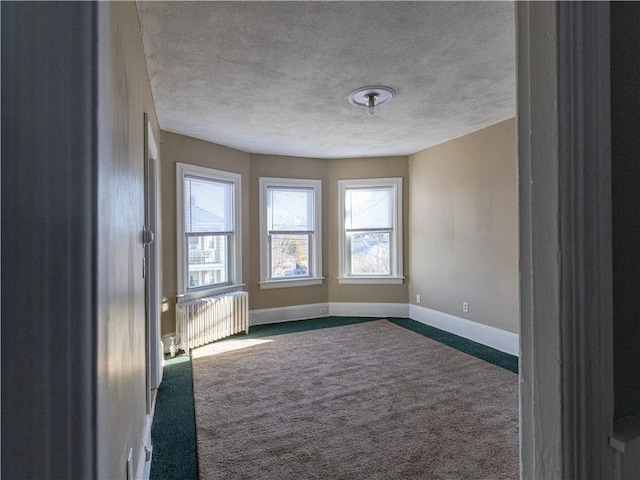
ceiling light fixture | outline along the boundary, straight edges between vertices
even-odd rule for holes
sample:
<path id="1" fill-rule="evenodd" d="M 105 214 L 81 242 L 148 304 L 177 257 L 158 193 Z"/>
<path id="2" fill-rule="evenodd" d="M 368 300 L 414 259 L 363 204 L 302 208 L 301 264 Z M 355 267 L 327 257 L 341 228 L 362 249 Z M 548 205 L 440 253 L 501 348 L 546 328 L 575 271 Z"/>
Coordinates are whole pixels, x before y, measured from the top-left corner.
<path id="1" fill-rule="evenodd" d="M 348 97 L 350 103 L 356 106 L 367 108 L 369 115 L 375 115 L 375 107 L 376 107 L 388 102 L 394 97 L 396 92 L 392 88 L 385 86 L 368 86 L 355 89 Z"/>

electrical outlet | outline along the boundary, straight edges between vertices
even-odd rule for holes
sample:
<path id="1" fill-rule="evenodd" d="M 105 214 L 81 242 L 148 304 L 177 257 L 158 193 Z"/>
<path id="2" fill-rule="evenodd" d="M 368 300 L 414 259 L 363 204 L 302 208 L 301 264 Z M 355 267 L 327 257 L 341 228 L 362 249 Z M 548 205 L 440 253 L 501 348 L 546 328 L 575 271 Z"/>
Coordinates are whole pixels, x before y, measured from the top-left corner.
<path id="1" fill-rule="evenodd" d="M 463 312 L 468 313 L 469 311 L 469 303 L 467 302 L 463 302 L 462 306 Z"/>
<path id="2" fill-rule="evenodd" d="M 320 314 L 326 314 L 328 313 L 328 309 L 325 307 L 321 307 L 320 310 Z"/>
<path id="3" fill-rule="evenodd" d="M 421 303 L 421 298 L 420 294 L 417 294 L 416 297 L 416 303 L 419 304 Z"/>

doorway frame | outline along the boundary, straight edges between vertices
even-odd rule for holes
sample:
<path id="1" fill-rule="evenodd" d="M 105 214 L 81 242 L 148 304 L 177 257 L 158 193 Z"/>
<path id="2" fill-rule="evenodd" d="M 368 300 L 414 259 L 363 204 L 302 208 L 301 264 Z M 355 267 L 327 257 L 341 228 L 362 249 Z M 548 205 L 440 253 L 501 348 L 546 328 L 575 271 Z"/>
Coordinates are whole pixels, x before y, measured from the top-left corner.
<path id="1" fill-rule="evenodd" d="M 144 162 L 145 228 L 145 237 L 150 232 L 152 238 L 145 239 L 145 296 L 146 330 L 147 382 L 147 413 L 152 415 L 153 407 L 153 393 L 161 383 L 163 368 L 162 360 L 163 356 L 163 349 L 161 345 L 160 319 L 161 291 L 161 204 L 160 197 L 159 158 L 159 150 L 148 114 L 144 113 L 144 139 L 145 145 Z"/>
<path id="2" fill-rule="evenodd" d="M 610 43 L 609 4 L 605 2 L 518 2 L 516 6 L 517 40 L 519 223 L 521 329 L 520 418 L 520 438 L 521 478 L 610 478 L 613 473 L 613 451 L 606 443 L 613 430 L 613 323 L 611 218 Z"/>

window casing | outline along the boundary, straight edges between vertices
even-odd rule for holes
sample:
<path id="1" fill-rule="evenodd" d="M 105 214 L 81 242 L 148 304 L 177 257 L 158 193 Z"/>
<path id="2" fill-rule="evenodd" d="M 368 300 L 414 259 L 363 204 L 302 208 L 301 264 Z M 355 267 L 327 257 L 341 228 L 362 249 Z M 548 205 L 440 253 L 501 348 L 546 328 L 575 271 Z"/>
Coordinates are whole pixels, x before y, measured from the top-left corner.
<path id="1" fill-rule="evenodd" d="M 402 178 L 339 180 L 339 229 L 340 233 L 339 246 L 339 284 L 402 284 L 404 279 L 403 275 L 402 236 Z"/>
<path id="2" fill-rule="evenodd" d="M 184 300 L 229 291 L 240 287 L 242 281 L 240 215 L 240 185 L 241 175 L 187 164 L 178 163 L 176 168 L 177 178 L 177 236 L 178 298 Z"/>
<path id="3" fill-rule="evenodd" d="M 306 286 L 322 284 L 322 278 L 321 180 L 289 179 L 261 177 L 259 181 L 260 193 L 260 243 L 261 289 Z"/>

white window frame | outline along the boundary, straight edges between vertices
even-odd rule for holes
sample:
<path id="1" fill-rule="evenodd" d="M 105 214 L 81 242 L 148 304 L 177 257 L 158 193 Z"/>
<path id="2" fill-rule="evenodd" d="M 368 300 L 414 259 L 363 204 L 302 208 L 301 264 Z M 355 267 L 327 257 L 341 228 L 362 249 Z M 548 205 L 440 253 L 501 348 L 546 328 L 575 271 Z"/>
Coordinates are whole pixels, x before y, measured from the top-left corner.
<path id="1" fill-rule="evenodd" d="M 182 163 L 176 163 L 177 219 L 177 292 L 178 302 L 237 290 L 245 285 L 242 282 L 242 249 L 241 214 L 242 210 L 241 197 L 241 178 L 240 174 Z M 232 185 L 232 233 L 229 245 L 232 251 L 229 260 L 228 281 L 224 285 L 208 286 L 190 289 L 188 287 L 188 252 L 184 229 L 185 208 L 184 195 L 184 176 L 193 176 L 215 181 L 227 182 Z"/>
<path id="2" fill-rule="evenodd" d="M 324 279 L 322 274 L 322 180 L 260 177 L 259 182 L 260 244 L 260 289 L 299 287 L 321 285 Z M 268 222 L 267 218 L 268 200 L 268 188 L 299 188 L 312 189 L 313 206 L 312 210 L 313 232 L 309 248 L 309 277 L 285 279 L 280 278 L 274 279 L 270 278 L 269 257 Z"/>
<path id="3" fill-rule="evenodd" d="M 356 179 L 338 180 L 339 194 L 339 239 L 338 243 L 339 255 L 339 270 L 338 283 L 343 284 L 402 284 L 404 280 L 403 273 L 403 234 L 402 211 L 403 197 L 401 176 L 392 178 Z M 346 230 L 346 193 L 349 188 L 379 188 L 381 187 L 391 188 L 393 192 L 392 204 L 393 219 L 390 237 L 391 248 L 390 255 L 390 274 L 351 274 L 350 269 L 350 255 L 348 234 Z"/>

